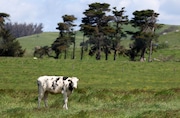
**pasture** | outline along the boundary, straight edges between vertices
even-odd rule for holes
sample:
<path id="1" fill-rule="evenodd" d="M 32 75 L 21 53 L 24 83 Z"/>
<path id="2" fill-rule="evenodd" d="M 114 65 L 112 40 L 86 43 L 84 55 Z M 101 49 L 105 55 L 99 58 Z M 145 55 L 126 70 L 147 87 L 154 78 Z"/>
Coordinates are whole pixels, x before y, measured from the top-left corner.
<path id="1" fill-rule="evenodd" d="M 117 61 L 112 61 L 113 56 L 109 56 L 109 60 L 105 61 L 103 57 L 101 61 L 96 61 L 94 57 L 87 56 L 87 51 L 83 60 L 80 60 L 80 42 L 82 42 L 82 34 L 78 31 L 76 36 L 77 40 L 76 45 L 76 59 L 72 60 L 70 59 L 71 53 L 71 49 L 69 50 L 67 59 L 65 60 L 62 58 L 56 60 L 52 58 L 34 59 L 32 55 L 35 46 L 39 45 L 40 46 L 51 45 L 52 43 L 58 36 L 57 32 L 48 32 L 40 34 L 24 37 L 18 39 L 24 49 L 26 48 L 25 57 L 20 58 L 0 57 L 0 114 L 1 118 L 48 118 L 53 117 L 58 118 L 62 117 L 73 118 L 178 118 L 180 115 L 180 53 L 180 33 L 176 32 L 171 32 L 166 35 L 161 35 L 159 39 L 159 43 L 168 42 L 169 48 L 159 50 L 152 55 L 153 58 L 161 59 L 165 61 L 155 61 L 151 63 L 145 62 L 144 63 L 138 62 L 131 62 L 125 57 L 118 57 Z M 38 97 L 37 85 L 36 80 L 40 75 L 53 75 L 76 76 L 80 79 L 77 90 L 70 96 L 68 106 L 70 110 L 65 110 L 62 108 L 63 102 L 63 98 L 61 94 L 57 95 L 49 95 L 49 108 L 45 108 L 43 102 L 41 105 L 41 109 L 37 109 Z M 129 44 L 130 40 L 123 40 L 122 43 L 127 47 Z"/>
<path id="2" fill-rule="evenodd" d="M 34 60 L 32 57 L 15 58 L 0 57 L 0 64 L 1 68 L 0 71 L 1 75 L 0 80 L 0 115 L 2 118 L 15 117 L 30 117 L 32 118 L 57 117 L 83 118 L 87 117 L 98 118 L 103 117 L 107 118 L 112 117 L 122 118 L 127 117 L 127 118 L 152 117 L 164 118 L 165 117 L 176 117 L 180 116 L 180 87 L 179 89 L 180 81 L 179 79 L 180 75 L 180 69 L 179 62 L 160 62 L 146 63 L 124 61 L 120 60 L 114 61 L 104 61 L 106 60 L 96 61 L 92 57 L 82 61 L 77 59 L 75 60 L 68 59 L 66 60 L 62 59 L 56 60 L 47 58 Z M 76 76 L 80 79 L 77 90 L 69 97 L 69 110 L 65 111 L 62 107 L 63 103 L 63 99 L 62 95 L 49 95 L 49 108 L 44 108 L 43 102 L 41 109 L 37 109 L 37 95 L 38 95 L 36 82 L 37 78 L 42 75 L 57 75 Z"/>

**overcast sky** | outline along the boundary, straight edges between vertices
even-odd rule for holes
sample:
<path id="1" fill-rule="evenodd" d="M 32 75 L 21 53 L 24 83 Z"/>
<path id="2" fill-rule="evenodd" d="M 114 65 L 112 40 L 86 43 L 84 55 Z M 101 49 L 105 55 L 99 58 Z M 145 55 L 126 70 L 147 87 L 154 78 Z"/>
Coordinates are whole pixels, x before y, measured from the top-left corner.
<path id="1" fill-rule="evenodd" d="M 14 22 L 23 23 L 34 23 L 40 24 L 38 23 L 43 23 L 44 29 L 43 27 L 43 31 L 58 31 L 56 30 L 57 24 L 58 22 L 62 22 L 62 18 L 61 17 L 66 14 L 71 15 L 73 15 L 79 19 L 74 23 L 79 24 L 81 23 L 81 18 L 84 16 L 83 13 L 87 8 L 88 10 L 88 4 L 90 4 L 96 2 L 105 3 L 109 3 L 111 8 L 115 7 L 119 10 L 123 7 L 125 7 L 126 13 L 127 14 L 124 14 L 129 16 L 129 20 L 132 16 L 132 13 L 137 10 L 141 10 L 152 9 L 156 12 L 161 14 L 158 18 L 159 20 L 158 22 L 160 23 L 176 25 L 180 25 L 180 10 L 179 6 L 180 4 L 180 0 L 0 0 L 0 12 L 8 13 L 10 16 L 10 21 L 14 23 Z"/>

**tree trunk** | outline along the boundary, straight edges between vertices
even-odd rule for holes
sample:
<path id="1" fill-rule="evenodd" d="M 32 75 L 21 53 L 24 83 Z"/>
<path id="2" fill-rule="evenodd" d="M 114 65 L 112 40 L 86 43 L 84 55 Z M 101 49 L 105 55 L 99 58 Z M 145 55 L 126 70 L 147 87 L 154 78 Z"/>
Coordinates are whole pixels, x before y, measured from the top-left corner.
<path id="1" fill-rule="evenodd" d="M 68 58 L 67 57 L 67 50 L 65 48 L 64 55 L 64 59 Z"/>
<path id="2" fill-rule="evenodd" d="M 152 41 L 151 39 L 150 44 L 149 53 L 148 62 L 152 62 Z"/>
<path id="3" fill-rule="evenodd" d="M 55 51 L 56 55 L 54 58 L 56 59 L 60 58 L 59 57 L 60 52 L 59 51 Z"/>
<path id="4" fill-rule="evenodd" d="M 96 60 L 100 60 L 101 58 L 101 50 L 100 43 L 100 39 L 98 39 L 98 51 L 96 55 Z"/>
<path id="5" fill-rule="evenodd" d="M 81 48 L 81 61 L 83 59 L 84 49 L 84 43 L 85 35 L 83 35 L 83 44 Z"/>
<path id="6" fill-rule="evenodd" d="M 75 40 L 74 42 L 73 45 L 74 43 L 73 48 L 73 52 L 72 59 L 75 59 Z"/>
<path id="7" fill-rule="evenodd" d="M 146 49 L 147 48 L 143 48 L 141 53 L 140 62 L 144 62 L 145 61 L 145 57 L 144 57 Z"/>
<path id="8" fill-rule="evenodd" d="M 101 58 L 100 51 L 99 49 L 96 55 L 96 60 L 100 60 Z"/>
<path id="9" fill-rule="evenodd" d="M 116 60 L 116 56 L 117 50 L 115 48 L 114 53 L 114 62 Z"/>
<path id="10" fill-rule="evenodd" d="M 105 60 L 108 60 L 108 47 L 106 47 L 105 50 Z"/>
<path id="11" fill-rule="evenodd" d="M 83 50 L 83 45 L 81 48 L 81 61 L 83 59 L 83 55 L 84 51 Z"/>

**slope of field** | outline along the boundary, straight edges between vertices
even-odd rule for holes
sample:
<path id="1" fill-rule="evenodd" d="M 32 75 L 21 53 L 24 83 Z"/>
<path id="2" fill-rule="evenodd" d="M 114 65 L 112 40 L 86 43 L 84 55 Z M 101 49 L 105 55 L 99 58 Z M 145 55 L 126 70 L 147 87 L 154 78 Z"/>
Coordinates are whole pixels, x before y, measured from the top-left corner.
<path id="1" fill-rule="evenodd" d="M 27 49 L 26 50 L 25 56 L 32 56 L 34 49 L 35 46 L 44 46 L 48 45 L 46 46 L 51 46 L 51 45 L 55 40 L 58 36 L 58 32 L 45 32 L 47 33 L 43 33 L 35 35 L 27 36 L 19 38 L 18 39 L 23 49 Z"/>

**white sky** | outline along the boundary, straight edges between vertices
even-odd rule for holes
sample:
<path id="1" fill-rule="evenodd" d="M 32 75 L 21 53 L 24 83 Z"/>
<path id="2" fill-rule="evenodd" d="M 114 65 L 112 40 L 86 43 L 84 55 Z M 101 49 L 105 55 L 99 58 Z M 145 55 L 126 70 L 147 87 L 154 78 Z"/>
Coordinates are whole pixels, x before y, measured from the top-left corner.
<path id="1" fill-rule="evenodd" d="M 26 23 L 43 23 L 43 27 L 44 25 L 43 31 L 58 31 L 56 30 L 57 24 L 58 22 L 62 22 L 62 18 L 61 17 L 66 14 L 71 15 L 73 15 L 79 19 L 75 22 L 75 23 L 79 25 L 83 16 L 83 12 L 87 9 L 88 9 L 88 4 L 95 3 L 93 2 L 107 3 L 111 5 L 110 8 L 117 7 L 118 10 L 125 6 L 126 14 L 124 14 L 129 16 L 129 20 L 132 16 L 132 13 L 137 10 L 140 10 L 153 9 L 155 12 L 160 13 L 159 18 L 159 23 L 169 24 L 174 25 L 180 25 L 180 0 L 0 0 L 0 12 L 9 13 L 11 22 Z"/>

